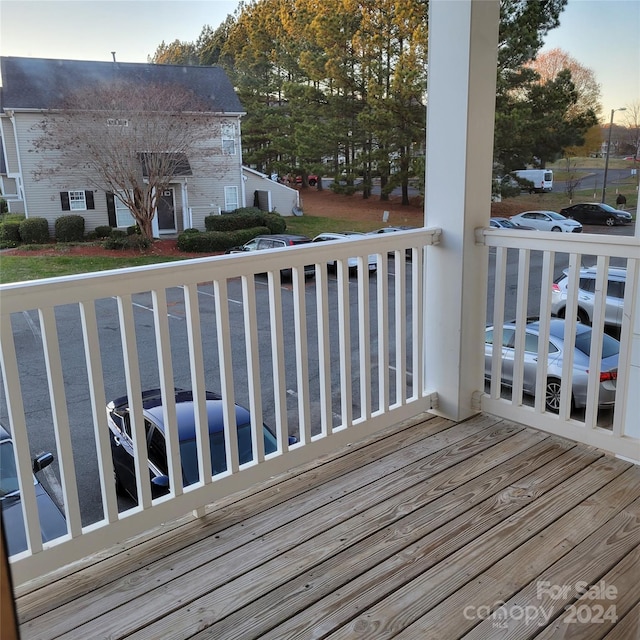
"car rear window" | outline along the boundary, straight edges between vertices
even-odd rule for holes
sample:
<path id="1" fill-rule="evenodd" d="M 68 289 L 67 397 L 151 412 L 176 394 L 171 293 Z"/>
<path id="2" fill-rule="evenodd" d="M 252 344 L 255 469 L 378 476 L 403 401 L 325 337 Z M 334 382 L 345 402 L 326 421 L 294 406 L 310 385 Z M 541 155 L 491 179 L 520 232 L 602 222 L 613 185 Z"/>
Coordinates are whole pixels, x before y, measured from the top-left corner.
<path id="1" fill-rule="evenodd" d="M 602 359 L 615 355 L 619 353 L 619 342 L 607 334 L 603 334 Z M 576 336 L 576 340 L 575 344 L 576 348 L 588 356 L 590 356 L 592 331 L 586 331 Z"/>
<path id="2" fill-rule="evenodd" d="M 195 439 L 180 441 L 180 451 L 184 482 L 185 486 L 195 483 L 199 480 L 197 457 L 197 447 Z M 214 475 L 226 471 L 226 461 L 224 435 L 222 431 L 209 433 L 212 470 Z M 252 447 L 250 422 L 237 427 L 239 464 L 244 464 L 254 459 Z M 277 441 L 275 437 L 267 428 L 263 427 L 264 447 L 266 455 L 277 451 Z"/>

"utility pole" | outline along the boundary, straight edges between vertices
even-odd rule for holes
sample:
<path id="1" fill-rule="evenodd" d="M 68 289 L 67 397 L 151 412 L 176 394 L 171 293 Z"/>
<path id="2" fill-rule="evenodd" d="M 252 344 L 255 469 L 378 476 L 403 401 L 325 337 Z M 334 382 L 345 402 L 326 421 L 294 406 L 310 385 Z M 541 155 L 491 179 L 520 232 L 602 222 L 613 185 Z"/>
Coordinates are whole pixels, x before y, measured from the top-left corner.
<path id="1" fill-rule="evenodd" d="M 611 140 L 614 111 L 622 111 L 626 110 L 626 106 L 621 108 L 611 110 L 610 125 L 608 135 L 607 151 L 606 152 L 605 166 L 603 183 L 602 196 L 601 202 L 605 204 L 605 199 L 607 180 L 608 168 L 611 146 Z"/>

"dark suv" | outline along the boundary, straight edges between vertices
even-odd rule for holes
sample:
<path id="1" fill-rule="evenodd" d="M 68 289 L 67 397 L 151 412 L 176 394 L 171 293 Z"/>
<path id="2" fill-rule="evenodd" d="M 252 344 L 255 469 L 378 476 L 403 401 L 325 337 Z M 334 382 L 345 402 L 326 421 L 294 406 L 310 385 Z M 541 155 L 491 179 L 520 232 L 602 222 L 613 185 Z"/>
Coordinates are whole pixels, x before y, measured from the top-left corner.
<path id="1" fill-rule="evenodd" d="M 311 239 L 305 235 L 285 234 L 269 234 L 257 236 L 243 245 L 232 247 L 226 251 L 227 254 L 240 253 L 251 251 L 282 248 L 304 244 L 311 243 Z M 305 277 L 309 278 L 315 275 L 315 265 L 305 265 L 304 270 Z M 281 269 L 281 276 L 291 277 L 291 269 Z"/>
<path id="2" fill-rule="evenodd" d="M 626 276 L 626 269 L 610 267 L 608 271 L 608 280 L 605 307 L 605 324 L 614 327 L 621 328 L 622 321 Z M 577 304 L 578 302 L 577 317 L 578 321 L 588 324 L 592 323 L 594 309 L 596 276 L 597 272 L 596 267 L 589 267 L 580 270 Z M 564 270 L 563 274 L 554 282 L 552 294 L 552 314 L 564 318 L 567 302 L 568 270 Z"/>

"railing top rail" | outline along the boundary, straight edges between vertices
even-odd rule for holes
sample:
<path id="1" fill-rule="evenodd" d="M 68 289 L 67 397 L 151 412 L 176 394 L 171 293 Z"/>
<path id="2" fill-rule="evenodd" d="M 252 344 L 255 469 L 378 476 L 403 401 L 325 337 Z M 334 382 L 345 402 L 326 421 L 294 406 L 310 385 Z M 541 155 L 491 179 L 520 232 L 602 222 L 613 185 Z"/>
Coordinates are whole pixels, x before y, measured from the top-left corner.
<path id="1" fill-rule="evenodd" d="M 440 229 L 421 229 L 386 234 L 364 235 L 352 241 L 331 241 L 263 251 L 203 257 L 174 262 L 96 272 L 0 285 L 0 316 L 27 310 L 68 304 L 179 286 L 190 283 L 204 282 L 252 275 L 289 267 L 302 267 L 307 264 L 321 264 L 327 261 L 327 245 L 331 242 L 331 259 L 342 259 L 356 255 L 381 254 L 395 250 L 403 250 L 415 246 L 425 246 L 438 243 Z"/>
<path id="2" fill-rule="evenodd" d="M 567 253 L 572 252 L 584 254 L 635 259 L 640 259 L 640 242 L 634 236 L 612 236 L 601 234 L 582 233 L 578 234 L 558 233 L 547 231 L 514 230 L 485 228 L 479 228 L 475 231 L 477 244 L 493 247 L 500 247 L 535 250 L 548 250 Z"/>

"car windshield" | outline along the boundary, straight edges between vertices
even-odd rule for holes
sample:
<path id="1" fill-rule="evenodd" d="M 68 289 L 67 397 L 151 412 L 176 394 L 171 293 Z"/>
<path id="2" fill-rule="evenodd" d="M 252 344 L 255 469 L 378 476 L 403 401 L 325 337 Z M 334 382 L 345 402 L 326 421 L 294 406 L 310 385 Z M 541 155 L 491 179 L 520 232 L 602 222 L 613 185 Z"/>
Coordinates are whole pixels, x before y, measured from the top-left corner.
<path id="1" fill-rule="evenodd" d="M 11 441 L 5 440 L 0 443 L 0 499 L 9 494 L 14 493 L 19 490 L 18 480 L 13 448 Z"/>
<path id="2" fill-rule="evenodd" d="M 514 224 L 509 220 L 505 219 L 500 219 L 502 220 L 498 220 L 498 224 L 506 228 L 516 228 L 516 225 Z"/>
<path id="3" fill-rule="evenodd" d="M 552 218 L 558 220 L 563 220 L 566 218 L 560 214 L 550 211 L 546 211 L 547 215 Z"/>
<path id="4" fill-rule="evenodd" d="M 604 210 L 609 212 L 620 213 L 620 211 L 611 206 L 607 204 L 601 204 L 600 207 Z"/>
<path id="5" fill-rule="evenodd" d="M 607 334 L 603 334 L 603 338 L 602 353 L 601 357 L 604 359 L 615 355 L 619 353 L 619 342 Z M 590 356 L 592 331 L 589 330 L 576 335 L 575 347 L 588 356 Z"/>
<path id="6" fill-rule="evenodd" d="M 196 439 L 180 441 L 180 450 L 185 486 L 195 483 L 199 480 Z M 224 438 L 224 431 L 219 431 L 210 434 L 210 448 L 213 475 L 227 471 Z M 249 422 L 238 426 L 238 441 L 239 463 L 244 464 L 253 460 L 253 455 L 251 437 L 251 426 Z M 267 428 L 263 427 L 265 455 L 277 451 L 277 441 L 275 437 Z"/>

